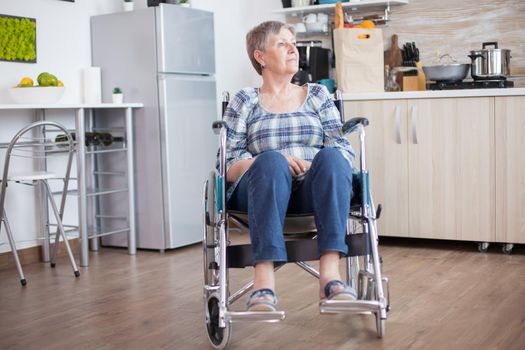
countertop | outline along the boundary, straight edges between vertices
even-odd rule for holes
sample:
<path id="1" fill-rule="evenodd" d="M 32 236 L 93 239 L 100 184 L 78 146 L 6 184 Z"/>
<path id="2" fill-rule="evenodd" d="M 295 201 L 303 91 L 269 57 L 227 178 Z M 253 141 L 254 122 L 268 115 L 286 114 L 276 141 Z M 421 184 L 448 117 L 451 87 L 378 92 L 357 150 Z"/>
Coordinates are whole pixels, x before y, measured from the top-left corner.
<path id="1" fill-rule="evenodd" d="M 371 100 L 407 99 L 430 98 L 442 98 L 465 97 L 484 97 L 507 96 L 525 96 L 525 88 L 496 88 L 492 89 L 471 89 L 449 90 L 437 90 L 417 91 L 395 92 L 381 92 L 359 93 L 343 93 L 343 100 L 348 101 Z"/>
<path id="2" fill-rule="evenodd" d="M 117 104 L 111 103 L 89 104 L 59 104 L 56 103 L 52 104 L 0 104 L 0 110 L 25 109 L 81 109 L 79 108 L 89 109 L 122 108 L 142 108 L 144 104 L 140 103 L 127 103 Z"/>

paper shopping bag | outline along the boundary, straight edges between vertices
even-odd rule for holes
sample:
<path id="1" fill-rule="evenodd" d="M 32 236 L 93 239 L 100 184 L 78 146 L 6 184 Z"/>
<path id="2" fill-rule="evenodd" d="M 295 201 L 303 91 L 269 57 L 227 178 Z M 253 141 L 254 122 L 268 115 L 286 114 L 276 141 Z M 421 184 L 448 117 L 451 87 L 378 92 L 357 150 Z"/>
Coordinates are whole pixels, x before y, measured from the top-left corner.
<path id="1" fill-rule="evenodd" d="M 381 29 L 370 29 L 344 28 L 334 30 L 334 47 L 336 59 L 336 70 L 337 88 L 343 92 L 384 92 L 384 67 L 383 38 Z"/>

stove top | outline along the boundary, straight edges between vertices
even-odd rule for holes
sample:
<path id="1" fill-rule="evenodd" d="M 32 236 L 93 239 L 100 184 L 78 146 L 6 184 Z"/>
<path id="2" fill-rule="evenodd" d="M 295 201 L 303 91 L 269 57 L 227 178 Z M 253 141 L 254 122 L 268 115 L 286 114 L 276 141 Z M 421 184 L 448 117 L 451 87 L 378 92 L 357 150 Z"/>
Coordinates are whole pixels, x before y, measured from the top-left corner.
<path id="1" fill-rule="evenodd" d="M 472 81 L 467 81 L 451 82 L 441 81 L 437 82 L 427 83 L 427 90 L 444 90 L 467 89 L 495 88 L 510 88 L 514 86 L 514 82 L 507 80 L 474 80 Z"/>

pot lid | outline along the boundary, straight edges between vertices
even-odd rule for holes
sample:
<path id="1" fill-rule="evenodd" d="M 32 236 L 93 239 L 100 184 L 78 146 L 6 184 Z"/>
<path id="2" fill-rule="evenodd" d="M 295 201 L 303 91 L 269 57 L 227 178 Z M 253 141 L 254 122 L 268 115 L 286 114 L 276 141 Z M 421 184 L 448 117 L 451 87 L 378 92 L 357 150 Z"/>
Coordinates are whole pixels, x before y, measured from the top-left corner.
<path id="1" fill-rule="evenodd" d="M 510 53 L 511 50 L 509 49 L 502 49 L 496 48 L 498 49 L 487 49 L 471 50 L 470 53 L 473 54 L 487 53 L 492 52 L 506 52 Z"/>
<path id="2" fill-rule="evenodd" d="M 510 50 L 508 49 L 502 49 L 498 48 L 498 42 L 483 42 L 482 45 L 482 49 L 478 50 L 474 50 L 470 51 L 472 54 L 488 52 L 510 52 Z M 493 48 L 486 48 L 489 46 L 493 46 Z"/>

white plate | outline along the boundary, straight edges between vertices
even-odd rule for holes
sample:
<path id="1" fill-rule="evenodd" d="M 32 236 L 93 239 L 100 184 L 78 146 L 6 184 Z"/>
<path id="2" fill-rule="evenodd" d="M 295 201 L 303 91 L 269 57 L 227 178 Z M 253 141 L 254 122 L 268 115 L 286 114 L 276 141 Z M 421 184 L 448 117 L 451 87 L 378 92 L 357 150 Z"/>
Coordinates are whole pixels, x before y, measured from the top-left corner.
<path id="1" fill-rule="evenodd" d="M 9 88 L 9 93 L 11 97 L 16 103 L 27 104 L 48 104 L 57 103 L 62 97 L 65 91 L 65 87 L 16 87 L 14 88 Z"/>

